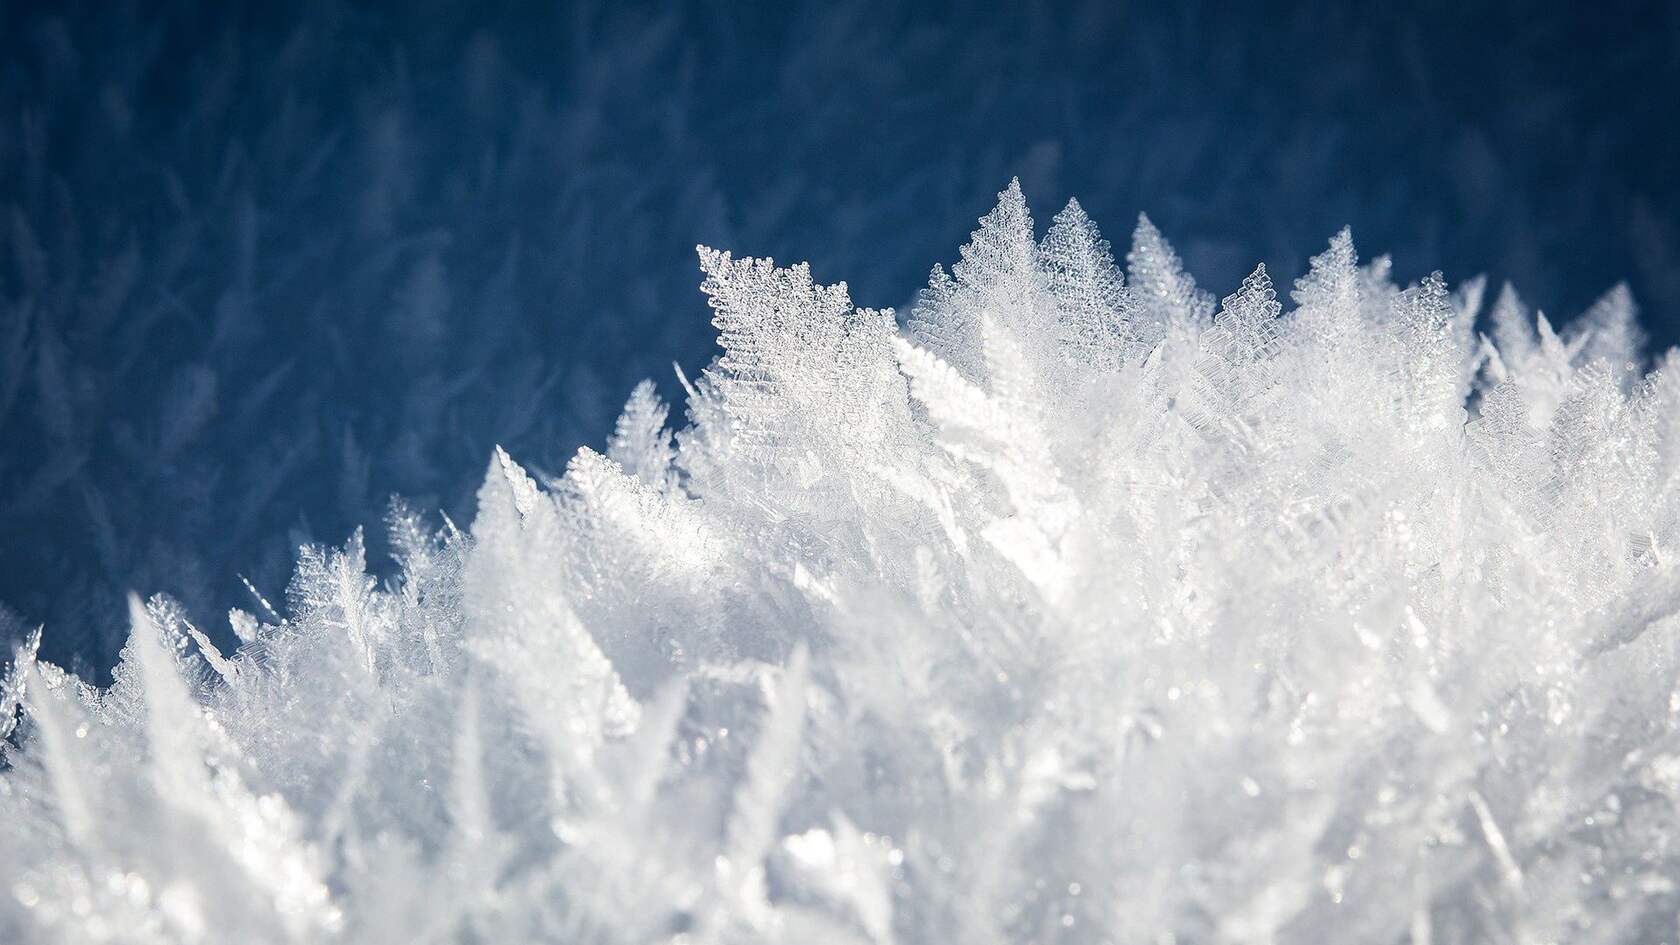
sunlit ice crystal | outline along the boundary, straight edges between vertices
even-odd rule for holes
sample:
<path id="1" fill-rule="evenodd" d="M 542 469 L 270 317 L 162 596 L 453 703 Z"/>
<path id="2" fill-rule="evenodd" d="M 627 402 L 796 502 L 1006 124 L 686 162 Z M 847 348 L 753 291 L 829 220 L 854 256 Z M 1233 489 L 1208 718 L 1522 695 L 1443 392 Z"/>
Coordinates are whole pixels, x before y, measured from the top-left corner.
<path id="1" fill-rule="evenodd" d="M 398 576 L 373 578 L 360 532 L 339 548 L 303 548 L 286 601 L 228 615 L 240 648 L 224 655 L 186 609 L 164 595 L 130 601 L 130 645 L 103 691 L 36 657 L 39 634 L 16 649 L 0 689 L 0 942 L 1651 942 L 1675 937 L 1680 875 L 1680 354 L 1647 361 L 1631 295 L 1621 286 L 1560 330 L 1506 286 L 1487 304 L 1483 281 L 1394 283 L 1387 258 L 1362 264 L 1345 229 L 1283 296 L 1262 266 L 1221 299 L 1197 285 L 1157 227 L 1141 216 L 1123 262 L 1073 201 L 1038 235 L 1020 187 L 1011 183 L 949 271 L 938 267 L 909 315 L 855 307 L 844 285 L 819 285 L 808 269 L 701 248 L 701 267 L 723 353 L 685 387 L 688 423 L 675 431 L 651 383 L 635 389 L 604 453 L 581 448 L 561 476 L 534 475 L 500 448 L 491 457 L 470 528 L 395 503 L 387 523 Z"/>

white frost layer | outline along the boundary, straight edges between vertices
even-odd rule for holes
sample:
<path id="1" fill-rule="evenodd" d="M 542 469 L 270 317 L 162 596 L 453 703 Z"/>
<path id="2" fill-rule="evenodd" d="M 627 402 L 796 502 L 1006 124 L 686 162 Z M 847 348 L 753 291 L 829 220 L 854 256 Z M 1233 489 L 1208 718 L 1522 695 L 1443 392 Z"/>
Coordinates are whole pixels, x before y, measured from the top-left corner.
<path id="1" fill-rule="evenodd" d="M 724 354 L 689 389 L 690 426 L 673 436 L 649 384 L 635 390 L 606 456 L 582 449 L 561 479 L 540 484 L 501 450 L 491 461 L 470 535 L 397 508 L 389 522 L 403 573 L 383 587 L 367 575 L 362 544 L 304 550 L 284 610 L 231 615 L 243 647 L 224 657 L 170 599 L 132 602 L 133 633 L 111 689 L 99 692 L 20 649 L 0 697 L 10 768 L 0 779 L 0 940 L 8 942 L 1305 942 L 1657 941 L 1674 935 L 1680 856 L 1680 659 L 1680 354 L 1645 377 L 1631 298 L 1619 288 L 1561 336 L 1506 289 L 1478 336 L 1481 284 L 1394 286 L 1383 258 L 1360 268 L 1345 230 L 1297 285 L 1286 315 L 1263 268 L 1216 306 L 1146 219 L 1139 222 L 1125 277 L 1076 203 L 1038 241 L 1018 187 L 1010 186 L 949 275 L 938 269 L 905 328 L 794 267 L 700 251 Z"/>

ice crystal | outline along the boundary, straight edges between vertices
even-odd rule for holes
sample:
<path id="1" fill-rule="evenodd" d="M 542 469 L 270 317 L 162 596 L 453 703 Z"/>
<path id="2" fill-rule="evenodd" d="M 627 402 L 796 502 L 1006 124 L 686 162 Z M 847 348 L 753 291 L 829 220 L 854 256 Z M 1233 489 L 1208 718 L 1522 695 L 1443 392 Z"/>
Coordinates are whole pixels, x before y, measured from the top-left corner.
<path id="1" fill-rule="evenodd" d="M 55 942 L 1646 942 L 1674 935 L 1680 877 L 1680 353 L 1645 376 L 1632 300 L 1621 286 L 1561 334 L 1505 288 L 1479 335 L 1482 283 L 1394 285 L 1386 258 L 1360 266 L 1350 232 L 1337 233 L 1283 305 L 1264 266 L 1216 305 L 1146 217 L 1139 220 L 1125 276 L 1084 210 L 1070 202 L 1041 240 L 1013 183 L 948 274 L 938 268 L 905 325 L 794 268 L 702 248 L 699 258 L 724 353 L 687 387 L 690 425 L 674 432 L 651 384 L 634 390 L 605 455 L 581 449 L 561 477 L 543 483 L 501 449 L 490 459 L 470 531 L 395 504 L 387 523 L 402 573 L 383 583 L 369 575 L 360 532 L 340 548 L 304 547 L 284 607 L 229 615 L 241 648 L 225 656 L 169 597 L 130 598 L 131 637 L 111 687 L 97 690 L 19 646 L 0 690 L 7 768 L 0 780 L 0 940 Z M 204 385 L 187 379 L 178 411 L 188 424 Z"/>

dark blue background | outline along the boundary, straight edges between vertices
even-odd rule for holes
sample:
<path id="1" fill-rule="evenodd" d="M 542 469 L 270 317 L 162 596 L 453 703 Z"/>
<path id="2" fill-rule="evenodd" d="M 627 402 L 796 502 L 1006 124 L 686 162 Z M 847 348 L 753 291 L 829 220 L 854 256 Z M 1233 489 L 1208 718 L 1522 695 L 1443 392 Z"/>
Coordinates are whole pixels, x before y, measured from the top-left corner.
<path id="1" fill-rule="evenodd" d="M 651 375 L 671 394 L 671 361 L 698 369 L 714 352 L 691 249 L 699 241 L 786 261 L 808 259 L 821 280 L 847 280 L 860 303 L 902 306 L 935 262 L 948 261 L 998 189 L 1018 173 L 1041 221 L 1075 194 L 1122 247 L 1138 210 L 1149 211 L 1209 289 L 1229 292 L 1258 259 L 1289 277 L 1344 223 L 1366 256 L 1390 250 L 1403 279 L 1440 267 L 1455 279 L 1487 271 L 1562 320 L 1625 277 L 1660 345 L 1680 339 L 1680 14 L 1673 5 L 1455 4 L 1022 4 L 1017 6 L 810 4 L 241 4 L 98 1 L 0 8 L 0 469 L 0 637 L 45 620 L 48 656 L 103 674 L 124 634 L 122 590 L 168 591 L 223 640 L 227 606 L 251 606 L 237 575 L 278 598 L 299 541 L 341 541 L 356 524 L 376 525 L 393 491 L 470 520 L 470 497 L 493 443 L 555 472 L 579 443 L 601 444 L 630 385 Z"/>

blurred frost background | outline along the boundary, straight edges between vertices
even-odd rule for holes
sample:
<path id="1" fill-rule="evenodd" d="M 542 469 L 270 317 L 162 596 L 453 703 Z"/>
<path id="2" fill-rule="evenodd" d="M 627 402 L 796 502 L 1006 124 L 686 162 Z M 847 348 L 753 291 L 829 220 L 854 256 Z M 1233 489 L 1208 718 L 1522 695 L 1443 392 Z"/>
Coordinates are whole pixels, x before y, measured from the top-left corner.
<path id="1" fill-rule="evenodd" d="M 1227 293 L 1261 259 L 1285 282 L 1344 223 L 1370 252 L 1392 251 L 1402 280 L 1441 265 L 1454 280 L 1485 271 L 1562 320 L 1626 278 L 1658 347 L 1680 342 L 1680 6 L 1504 3 L 1364 6 L 1133 4 L 872 7 L 859 4 L 304 4 L 116 2 L 0 4 L 0 595 L 0 637 L 46 622 L 44 657 L 103 678 L 127 630 L 122 591 L 170 592 L 212 628 L 229 605 L 250 606 L 241 578 L 278 597 L 302 541 L 340 542 L 356 525 L 377 522 L 392 492 L 465 518 L 493 443 L 555 471 L 580 443 L 601 445 L 630 386 L 650 375 L 671 393 L 671 361 L 696 369 L 715 352 L 692 251 L 696 241 L 812 265 L 819 280 L 847 279 L 861 305 L 903 305 L 1015 174 L 1046 215 L 1073 193 L 1102 221 L 1148 211 L 1208 288 Z"/>

